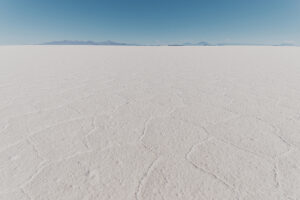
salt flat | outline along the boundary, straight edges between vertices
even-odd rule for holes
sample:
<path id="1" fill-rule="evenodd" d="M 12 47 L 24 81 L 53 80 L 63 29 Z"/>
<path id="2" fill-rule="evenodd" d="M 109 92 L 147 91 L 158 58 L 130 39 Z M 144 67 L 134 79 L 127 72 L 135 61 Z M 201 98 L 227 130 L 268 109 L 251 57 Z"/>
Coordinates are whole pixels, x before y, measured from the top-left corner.
<path id="1" fill-rule="evenodd" d="M 277 200 L 296 200 L 300 198 L 300 48 L 296 47 L 124 47 L 99 46 L 0 46 L 0 200 L 7 200 L 190 200 Z"/>

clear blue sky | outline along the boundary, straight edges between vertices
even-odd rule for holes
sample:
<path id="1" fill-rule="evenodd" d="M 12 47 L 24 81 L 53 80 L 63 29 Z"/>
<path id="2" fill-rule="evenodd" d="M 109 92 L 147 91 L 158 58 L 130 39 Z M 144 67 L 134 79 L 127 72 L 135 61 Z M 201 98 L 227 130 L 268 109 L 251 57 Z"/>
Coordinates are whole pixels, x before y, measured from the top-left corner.
<path id="1" fill-rule="evenodd" d="M 96 0 L 0 0 L 0 44 L 33 44 L 57 40 L 90 40 L 97 41 L 112 40 L 117 41 L 150 44 L 205 41 L 213 43 L 225 42 L 232 43 L 258 43 L 277 44 L 286 42 L 300 44 L 300 0 Z"/>

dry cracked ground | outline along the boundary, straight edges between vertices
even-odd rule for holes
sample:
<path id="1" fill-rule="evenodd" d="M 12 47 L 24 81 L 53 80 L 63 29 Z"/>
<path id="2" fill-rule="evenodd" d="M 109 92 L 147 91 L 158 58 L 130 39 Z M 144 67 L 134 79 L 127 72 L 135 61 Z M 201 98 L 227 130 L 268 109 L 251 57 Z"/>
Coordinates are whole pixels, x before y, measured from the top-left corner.
<path id="1" fill-rule="evenodd" d="M 0 51 L 0 200 L 265 200 L 300 200 L 300 49 L 296 47 L 110 47 L 88 46 L 1 46 Z"/>

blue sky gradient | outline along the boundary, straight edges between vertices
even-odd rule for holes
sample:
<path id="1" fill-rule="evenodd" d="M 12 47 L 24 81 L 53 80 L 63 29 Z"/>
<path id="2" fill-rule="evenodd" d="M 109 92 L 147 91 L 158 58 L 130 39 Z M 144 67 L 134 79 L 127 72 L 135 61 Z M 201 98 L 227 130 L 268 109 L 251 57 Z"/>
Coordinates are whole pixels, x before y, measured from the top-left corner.
<path id="1" fill-rule="evenodd" d="M 151 44 L 162 44 L 206 41 L 212 43 L 237 43 L 270 44 L 292 43 L 300 45 L 300 0 L 294 0 L 97 0 L 0 0 L 0 44 L 4 45 L 11 44 L 35 44 L 58 40 L 88 40 L 99 41 L 110 40 L 130 43 Z"/>

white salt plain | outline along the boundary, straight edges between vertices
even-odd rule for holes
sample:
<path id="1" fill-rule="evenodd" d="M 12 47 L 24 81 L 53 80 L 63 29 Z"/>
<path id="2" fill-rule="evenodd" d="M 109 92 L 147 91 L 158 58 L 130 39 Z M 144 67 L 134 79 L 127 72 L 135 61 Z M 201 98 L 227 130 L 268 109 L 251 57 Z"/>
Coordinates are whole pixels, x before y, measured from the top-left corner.
<path id="1" fill-rule="evenodd" d="M 300 200 L 300 48 L 296 47 L 121 47 L 99 46 L 0 46 L 0 200 L 188 200 Z"/>

